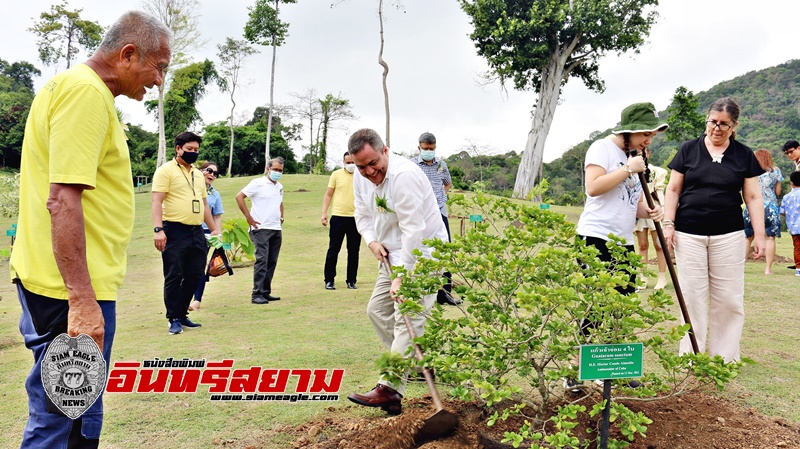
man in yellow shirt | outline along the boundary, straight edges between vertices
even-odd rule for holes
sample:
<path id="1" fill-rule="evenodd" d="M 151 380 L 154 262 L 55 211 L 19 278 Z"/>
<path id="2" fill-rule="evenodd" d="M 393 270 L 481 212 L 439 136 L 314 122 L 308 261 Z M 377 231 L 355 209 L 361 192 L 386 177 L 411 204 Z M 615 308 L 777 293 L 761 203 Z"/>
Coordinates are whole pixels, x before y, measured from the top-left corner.
<path id="1" fill-rule="evenodd" d="M 20 447 L 37 449 L 92 448 L 98 446 L 103 417 L 102 395 L 76 419 L 71 419 L 46 395 L 42 381 L 43 360 L 51 342 L 65 332 L 74 337 L 85 333 L 97 343 L 108 367 L 116 326 L 116 298 L 126 270 L 126 252 L 133 227 L 134 211 L 133 183 L 126 137 L 117 116 L 114 97 L 121 95 L 141 101 L 147 89 L 160 84 L 171 57 L 171 33 L 160 21 L 144 13 L 132 11 L 124 14 L 108 31 L 96 52 L 85 62 L 53 76 L 36 95 L 27 120 L 20 169 L 20 207 L 17 238 L 10 264 L 22 309 L 20 331 L 34 356 L 34 365 L 26 381 L 29 416 Z"/>
<path id="2" fill-rule="evenodd" d="M 327 190 L 323 199 L 321 222 L 323 226 L 328 226 L 328 219 L 327 215 L 329 204 L 333 204 L 330 221 L 329 243 L 324 270 L 325 289 L 335 290 L 334 279 L 336 275 L 336 267 L 339 253 L 345 236 L 347 236 L 347 251 L 348 255 L 346 284 L 349 289 L 356 289 L 356 284 L 359 259 L 359 249 L 361 237 L 357 229 L 354 216 L 355 209 L 353 187 L 353 174 L 355 170 L 355 165 L 349 152 L 344 152 L 344 168 L 334 171 L 330 178 Z"/>
<path id="3" fill-rule="evenodd" d="M 208 205 L 205 179 L 201 172 L 192 165 L 197 159 L 202 138 L 192 132 L 181 132 L 175 139 L 176 157 L 158 168 L 153 176 L 151 213 L 154 230 L 154 245 L 162 254 L 164 281 L 164 300 L 170 335 L 181 334 L 184 328 L 196 328 L 202 326 L 189 320 L 187 310 L 204 270 L 208 248 L 204 230 L 201 225 L 204 221 L 214 236 L 219 233 Z"/>

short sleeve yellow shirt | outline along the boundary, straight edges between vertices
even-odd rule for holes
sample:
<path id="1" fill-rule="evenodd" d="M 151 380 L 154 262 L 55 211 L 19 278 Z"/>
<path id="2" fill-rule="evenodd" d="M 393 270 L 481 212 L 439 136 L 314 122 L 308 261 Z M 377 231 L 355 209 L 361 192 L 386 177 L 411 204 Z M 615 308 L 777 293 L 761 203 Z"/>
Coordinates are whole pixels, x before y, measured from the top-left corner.
<path id="1" fill-rule="evenodd" d="M 115 300 L 126 271 L 126 253 L 134 223 L 134 196 L 129 154 L 125 135 L 118 118 L 113 95 L 97 74 L 86 65 L 80 64 L 58 74 L 48 81 L 36 95 L 27 120 L 20 167 L 20 207 L 16 239 L 10 263 L 12 278 L 18 278 L 30 292 L 53 298 L 68 299 L 67 291 L 53 255 L 50 216 L 46 206 L 51 183 L 86 185 L 82 195 L 87 262 L 93 288 L 99 300 Z"/>
<path id="2" fill-rule="evenodd" d="M 332 200 L 331 214 L 336 216 L 349 217 L 353 217 L 355 213 L 353 183 L 353 174 L 349 173 L 343 169 L 339 169 L 332 173 L 327 187 L 334 189 Z"/>
<path id="3" fill-rule="evenodd" d="M 177 160 L 172 160 L 164 164 L 156 170 L 153 178 L 152 191 L 166 193 L 162 208 L 162 221 L 177 222 L 187 225 L 201 225 L 204 220 L 204 205 L 202 200 L 207 197 L 207 193 L 205 179 L 201 172 L 192 165 L 189 173 L 178 164 Z M 199 201 L 199 213 L 192 208 L 195 200 Z"/>

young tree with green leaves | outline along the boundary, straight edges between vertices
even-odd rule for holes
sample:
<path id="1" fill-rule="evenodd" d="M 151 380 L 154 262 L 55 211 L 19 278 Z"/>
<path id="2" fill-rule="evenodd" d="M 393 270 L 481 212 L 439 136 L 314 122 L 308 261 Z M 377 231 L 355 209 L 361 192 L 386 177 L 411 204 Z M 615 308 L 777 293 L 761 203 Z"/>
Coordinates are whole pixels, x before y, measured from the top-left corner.
<path id="1" fill-rule="evenodd" d="M 621 53 L 638 48 L 648 35 L 657 13 L 649 8 L 658 5 L 658 0 L 533 0 L 520 1 L 490 0 L 459 0 L 460 5 L 470 18 L 474 29 L 470 36 L 474 42 L 479 55 L 485 57 L 490 67 L 488 75 L 504 83 L 511 80 L 517 90 L 534 90 L 538 95 L 522 161 L 517 172 L 514 195 L 521 198 L 528 197 L 539 175 L 546 140 L 560 96 L 561 89 L 571 77 L 580 79 L 589 89 L 602 92 L 605 87 L 598 74 L 600 58 L 610 52 Z"/>
<path id="2" fill-rule="evenodd" d="M 151 14 L 163 22 L 172 33 L 172 56 L 169 70 L 164 70 L 162 83 L 158 87 L 158 96 L 157 107 L 159 136 L 158 147 L 158 153 L 156 167 L 160 167 L 166 160 L 166 142 L 164 94 L 170 83 L 174 70 L 191 62 L 190 52 L 204 46 L 206 41 L 201 39 L 198 25 L 200 5 L 199 0 L 142 0 L 141 5 L 142 9 Z"/>
<path id="3" fill-rule="evenodd" d="M 259 52 L 247 44 L 247 41 L 241 40 L 237 40 L 227 37 L 225 44 L 217 44 L 218 51 L 217 55 L 220 61 L 220 84 L 222 92 L 229 92 L 231 101 L 231 110 L 229 120 L 230 133 L 229 152 L 227 172 L 228 177 L 232 177 L 232 171 L 234 144 L 234 111 L 236 104 L 234 95 L 239 82 L 240 71 L 246 58 Z"/>
<path id="4" fill-rule="evenodd" d="M 67 0 L 60 4 L 51 6 L 50 12 L 41 12 L 40 21 L 35 23 L 29 30 L 38 37 L 37 44 L 40 59 L 42 63 L 49 66 L 57 64 L 62 59 L 66 60 L 66 68 L 69 68 L 72 60 L 76 59 L 80 49 L 90 52 L 97 48 L 102 40 L 104 29 L 99 23 L 82 19 L 80 15 L 83 9 L 69 10 Z"/>
<path id="5" fill-rule="evenodd" d="M 272 58 L 270 82 L 270 97 L 265 146 L 265 173 L 270 159 L 270 136 L 272 128 L 272 121 L 274 102 L 274 88 L 277 47 L 283 43 L 288 35 L 288 23 L 281 21 L 279 17 L 279 8 L 281 3 L 286 4 L 296 3 L 296 0 L 256 0 L 254 7 L 248 7 L 249 13 L 249 18 L 245 26 L 244 35 L 247 40 L 252 43 L 272 47 Z"/>
<path id="6" fill-rule="evenodd" d="M 303 94 L 293 93 L 289 94 L 297 100 L 291 107 L 292 113 L 294 116 L 308 122 L 309 142 L 308 148 L 309 152 L 307 156 L 308 166 L 308 173 L 319 173 L 318 166 L 320 159 L 318 154 L 319 146 L 319 123 L 317 126 L 317 136 L 315 139 L 314 122 L 320 123 L 322 116 L 321 106 L 316 89 L 309 89 Z"/>

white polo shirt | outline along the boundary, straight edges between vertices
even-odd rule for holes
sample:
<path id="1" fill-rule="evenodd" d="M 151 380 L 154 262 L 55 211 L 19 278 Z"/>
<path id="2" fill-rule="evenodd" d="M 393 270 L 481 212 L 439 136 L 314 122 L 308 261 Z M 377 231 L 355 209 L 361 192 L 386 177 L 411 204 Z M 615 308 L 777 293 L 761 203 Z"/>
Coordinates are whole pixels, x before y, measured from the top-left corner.
<path id="1" fill-rule="evenodd" d="M 241 192 L 251 199 L 251 206 L 250 213 L 254 220 L 260 223 L 258 229 L 281 230 L 281 219 L 280 207 L 283 197 L 283 186 L 278 182 L 274 183 L 265 176 L 262 176 L 251 181 Z"/>

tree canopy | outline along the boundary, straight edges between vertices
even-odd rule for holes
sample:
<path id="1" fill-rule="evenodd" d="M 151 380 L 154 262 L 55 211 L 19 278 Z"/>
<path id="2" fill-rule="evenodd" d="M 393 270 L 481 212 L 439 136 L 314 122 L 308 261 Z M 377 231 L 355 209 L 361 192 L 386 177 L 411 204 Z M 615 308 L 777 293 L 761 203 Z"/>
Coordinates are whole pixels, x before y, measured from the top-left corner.
<path id="1" fill-rule="evenodd" d="M 60 4 L 51 6 L 50 12 L 41 12 L 40 21 L 35 23 L 29 30 L 38 37 L 37 44 L 40 59 L 44 65 L 53 65 L 64 59 L 68 69 L 72 60 L 76 59 L 80 47 L 89 52 L 97 48 L 102 40 L 105 30 L 99 23 L 81 19 L 80 14 L 84 9 L 69 10 L 67 0 Z"/>

